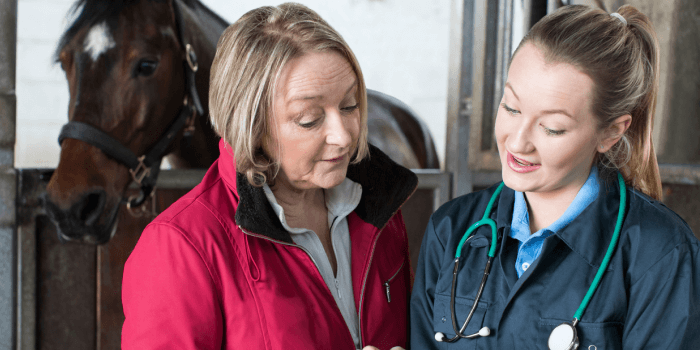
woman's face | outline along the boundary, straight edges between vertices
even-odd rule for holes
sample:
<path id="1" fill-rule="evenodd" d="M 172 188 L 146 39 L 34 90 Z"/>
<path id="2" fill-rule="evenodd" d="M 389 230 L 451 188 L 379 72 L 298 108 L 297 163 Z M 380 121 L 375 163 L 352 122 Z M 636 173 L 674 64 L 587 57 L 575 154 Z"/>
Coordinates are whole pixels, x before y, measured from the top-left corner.
<path id="1" fill-rule="evenodd" d="M 546 63 L 539 49 L 530 43 L 520 49 L 512 60 L 500 107 L 497 114 L 495 131 L 502 168 L 503 180 L 508 187 L 521 192 L 533 192 L 545 195 L 556 195 L 560 193 L 576 194 L 589 175 L 601 136 L 597 133 L 597 124 L 590 107 L 593 82 L 589 77 L 571 65 L 562 63 Z"/>
<path id="2" fill-rule="evenodd" d="M 281 166 L 277 181 L 298 190 L 318 188 L 330 188 L 340 184 L 345 178 L 350 159 L 356 149 L 361 127 L 360 111 L 356 96 L 358 87 L 356 74 L 345 58 L 335 52 L 312 52 L 289 61 L 281 73 L 274 95 L 271 134 L 265 141 L 265 151 L 280 162 Z"/>

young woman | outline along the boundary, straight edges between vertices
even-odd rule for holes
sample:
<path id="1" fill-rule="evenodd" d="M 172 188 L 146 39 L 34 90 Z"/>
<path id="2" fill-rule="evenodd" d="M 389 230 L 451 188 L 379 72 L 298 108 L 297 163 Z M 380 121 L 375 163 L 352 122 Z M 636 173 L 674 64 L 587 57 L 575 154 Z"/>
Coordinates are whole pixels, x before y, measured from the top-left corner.
<path id="1" fill-rule="evenodd" d="M 495 127 L 504 184 L 458 198 L 442 206 L 432 217 L 423 240 L 411 302 L 411 347 L 422 349 L 545 349 L 648 349 L 691 349 L 700 345 L 700 276 L 699 243 L 685 222 L 660 202 L 661 186 L 651 135 L 658 80 L 658 46 L 650 20 L 631 6 L 623 6 L 614 14 L 583 6 L 567 6 L 539 21 L 520 44 L 512 59 Z"/>

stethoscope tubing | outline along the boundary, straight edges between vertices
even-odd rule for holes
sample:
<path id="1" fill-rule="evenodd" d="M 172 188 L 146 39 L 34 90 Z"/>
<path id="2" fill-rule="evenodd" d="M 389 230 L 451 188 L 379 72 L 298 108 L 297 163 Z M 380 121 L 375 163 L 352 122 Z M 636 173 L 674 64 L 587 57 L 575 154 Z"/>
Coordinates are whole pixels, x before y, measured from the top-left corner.
<path id="1" fill-rule="evenodd" d="M 620 233 L 624 216 L 627 199 L 626 192 L 626 186 L 622 175 L 618 172 L 618 182 L 620 189 L 620 200 L 616 224 L 612 238 L 605 256 L 598 271 L 597 272 L 592 283 L 583 300 L 573 317 L 575 322 L 574 325 L 580 320 L 592 297 L 595 292 L 610 261 L 619 240 Z"/>
<path id="2" fill-rule="evenodd" d="M 502 181 L 490 199 L 483 216 L 482 219 L 471 225 L 462 237 L 457 247 L 455 254 L 455 259 L 459 259 L 461 256 L 462 248 L 465 243 L 471 236 L 475 230 L 484 225 L 490 225 L 492 232 L 492 239 L 488 255 L 491 258 L 495 256 L 497 241 L 497 230 L 495 221 L 489 217 L 493 205 L 500 194 L 505 185 Z"/>
<path id="3" fill-rule="evenodd" d="M 488 277 L 490 273 L 491 266 L 495 253 L 497 242 L 497 230 L 495 221 L 489 218 L 492 207 L 504 186 L 502 182 L 496 190 L 490 199 L 482 219 L 473 224 L 462 237 L 458 245 L 455 255 L 450 306 L 453 329 L 456 334 L 453 338 L 448 339 L 444 336 L 441 341 L 454 342 L 459 339 L 464 338 L 475 338 L 481 335 L 479 333 L 464 335 L 463 333 L 466 329 L 477 307 Z M 484 225 L 490 225 L 492 232 L 492 238 L 487 263 L 484 270 L 484 274 L 474 302 L 467 318 L 461 328 L 458 327 L 456 320 L 455 302 L 456 282 L 462 248 L 472 235 L 475 230 Z M 623 176 L 618 172 L 618 180 L 620 188 L 620 200 L 617 220 L 612 238 L 605 256 L 582 302 L 574 315 L 571 325 L 575 335 L 576 329 L 575 328 L 588 305 L 600 282 L 610 261 L 619 240 L 620 233 L 625 212 L 626 202 L 626 187 Z M 576 345 L 574 348 L 578 345 L 577 337 L 574 335 Z"/>
<path id="4" fill-rule="evenodd" d="M 453 279 L 451 289 L 451 299 L 450 304 L 453 329 L 456 333 L 455 337 L 448 339 L 446 338 L 442 341 L 453 342 L 461 338 L 474 338 L 481 335 L 477 333 L 470 335 L 464 335 L 463 333 L 468 325 L 478 305 L 478 303 L 485 287 L 495 253 L 497 242 L 497 229 L 495 221 L 489 217 L 493 205 L 504 187 L 503 181 L 498 187 L 490 199 L 483 217 L 468 229 L 459 242 L 455 256 L 453 274 Z M 474 231 L 484 225 L 490 225 L 492 233 L 492 238 L 486 266 L 485 265 L 484 274 L 474 302 L 465 322 L 460 329 L 456 323 L 455 296 L 456 282 L 462 248 L 466 241 L 471 238 Z"/>
<path id="5" fill-rule="evenodd" d="M 474 302 L 470 311 L 462 327 L 458 329 L 458 326 L 456 322 L 457 317 L 456 314 L 455 301 L 456 281 L 458 270 L 459 258 L 455 259 L 455 264 L 453 272 L 453 281 L 451 289 L 451 297 L 450 304 L 453 328 L 456 334 L 453 338 L 444 340 L 448 342 L 453 342 L 461 338 L 474 338 L 480 335 L 477 333 L 470 335 L 464 335 L 463 333 L 468 325 L 478 305 L 478 302 L 483 292 L 491 267 L 493 258 L 489 257 L 485 268 L 481 283 Z"/>

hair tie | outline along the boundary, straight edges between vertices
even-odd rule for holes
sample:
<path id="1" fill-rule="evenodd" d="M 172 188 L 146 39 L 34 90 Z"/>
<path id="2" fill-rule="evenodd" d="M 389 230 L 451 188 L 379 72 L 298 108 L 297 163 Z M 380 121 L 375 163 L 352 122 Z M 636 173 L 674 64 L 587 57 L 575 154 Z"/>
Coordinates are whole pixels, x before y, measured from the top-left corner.
<path id="1" fill-rule="evenodd" d="M 625 18 L 621 15 L 619 13 L 615 12 L 616 13 L 612 13 L 609 15 L 618 19 L 626 26 L 627 26 L 627 22 Z"/>

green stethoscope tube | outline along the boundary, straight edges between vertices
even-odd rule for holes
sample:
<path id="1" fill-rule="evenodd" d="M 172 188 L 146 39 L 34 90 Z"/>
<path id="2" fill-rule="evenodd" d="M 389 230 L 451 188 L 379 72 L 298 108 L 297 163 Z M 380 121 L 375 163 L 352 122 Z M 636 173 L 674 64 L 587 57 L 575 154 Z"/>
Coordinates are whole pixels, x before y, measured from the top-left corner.
<path id="1" fill-rule="evenodd" d="M 495 221 L 489 218 L 492 207 L 504 186 L 502 182 L 497 188 L 490 199 L 482 219 L 470 226 L 459 242 L 455 256 L 453 274 L 453 279 L 451 289 L 451 300 L 450 304 L 453 328 L 456 334 L 453 338 L 449 339 L 442 333 L 436 333 L 436 340 L 441 341 L 453 342 L 461 338 L 475 338 L 479 336 L 487 336 L 490 332 L 489 328 L 484 327 L 477 333 L 469 335 L 463 334 L 470 321 L 477 306 L 486 283 L 495 254 L 497 243 L 497 230 Z M 455 295 L 456 281 L 460 257 L 463 246 L 472 235 L 474 231 L 484 225 L 490 225 L 492 232 L 492 238 L 483 277 L 473 305 L 463 326 L 459 329 L 456 322 L 455 301 Z M 612 238 L 605 256 L 582 302 L 574 315 L 571 327 L 575 327 L 587 307 L 601 280 L 604 273 L 608 266 L 618 242 L 626 206 L 626 186 L 622 175 L 618 172 L 618 179 L 620 190 L 620 201 L 616 225 Z M 577 337 L 574 342 L 578 345 Z M 576 332 L 574 328 L 574 338 Z"/>
<path id="2" fill-rule="evenodd" d="M 475 230 L 484 225 L 489 225 L 492 230 L 492 241 L 488 256 L 492 258 L 495 256 L 496 244 L 493 243 L 497 241 L 497 233 L 496 225 L 495 221 L 489 218 L 492 207 L 496 199 L 500 194 L 504 186 L 503 181 L 498 187 L 490 199 L 485 211 L 484 215 L 481 220 L 478 221 L 470 227 L 468 229 L 459 242 L 455 256 L 457 260 L 461 257 L 462 248 L 467 239 L 472 235 Z"/>
<path id="3" fill-rule="evenodd" d="M 622 225 L 626 204 L 626 186 L 622 176 L 618 171 L 618 179 L 620 190 L 620 201 L 615 229 L 610 243 L 608 249 L 592 283 L 581 304 L 573 317 L 576 322 L 580 319 L 597 288 L 608 265 L 618 241 Z"/>

